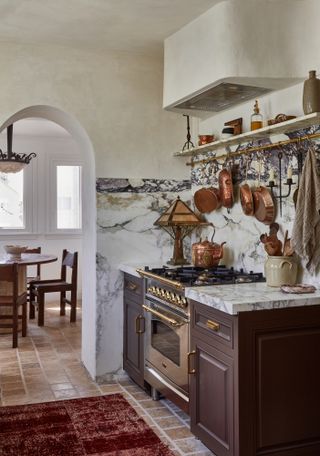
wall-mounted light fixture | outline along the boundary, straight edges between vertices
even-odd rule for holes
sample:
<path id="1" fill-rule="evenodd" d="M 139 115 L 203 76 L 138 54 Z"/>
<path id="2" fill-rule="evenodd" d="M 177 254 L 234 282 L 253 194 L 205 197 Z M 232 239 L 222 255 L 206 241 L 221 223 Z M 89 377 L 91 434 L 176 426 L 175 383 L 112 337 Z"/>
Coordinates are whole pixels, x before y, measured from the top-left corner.
<path id="1" fill-rule="evenodd" d="M 36 157 L 35 153 L 26 154 L 22 153 L 16 153 L 12 151 L 13 128 L 12 124 L 7 127 L 7 153 L 3 152 L 0 148 L 0 172 L 7 173 L 16 173 L 20 171 L 28 164 L 29 164 L 32 158 Z"/>

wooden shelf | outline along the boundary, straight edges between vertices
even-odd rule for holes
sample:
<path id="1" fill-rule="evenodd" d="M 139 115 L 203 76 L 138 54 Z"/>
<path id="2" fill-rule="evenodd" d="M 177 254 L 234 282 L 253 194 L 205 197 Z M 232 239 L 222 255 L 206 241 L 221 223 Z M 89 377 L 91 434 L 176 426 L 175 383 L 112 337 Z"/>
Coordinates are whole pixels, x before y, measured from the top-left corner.
<path id="1" fill-rule="evenodd" d="M 314 125 L 320 124 L 320 113 L 317 112 L 303 116 L 273 125 L 269 126 L 253 131 L 247 132 L 242 134 L 203 145 L 186 150 L 174 153 L 174 156 L 181 157 L 192 156 L 198 154 L 202 154 L 209 151 L 226 148 L 230 146 L 237 145 L 244 143 L 267 138 L 273 135 L 280 134 L 284 134 L 302 129 L 304 129 Z"/>

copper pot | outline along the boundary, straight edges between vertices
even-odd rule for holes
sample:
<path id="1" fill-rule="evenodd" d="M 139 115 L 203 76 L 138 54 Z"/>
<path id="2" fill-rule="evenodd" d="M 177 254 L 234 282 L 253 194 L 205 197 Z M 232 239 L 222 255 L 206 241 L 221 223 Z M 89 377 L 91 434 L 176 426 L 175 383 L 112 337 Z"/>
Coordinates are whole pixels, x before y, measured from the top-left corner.
<path id="1" fill-rule="evenodd" d="M 254 205 L 255 211 L 254 215 L 259 221 L 269 226 L 274 221 L 275 217 L 275 208 L 272 196 L 268 189 L 260 185 L 253 193 Z"/>
<path id="2" fill-rule="evenodd" d="M 231 208 L 233 205 L 234 200 L 233 193 L 233 186 L 231 173 L 226 169 L 223 169 L 219 174 L 219 188 L 221 201 L 223 206 L 227 208 Z"/>
<path id="3" fill-rule="evenodd" d="M 250 186 L 246 183 L 240 187 L 240 197 L 242 209 L 244 213 L 244 214 L 249 216 L 254 215 L 254 204 L 253 195 Z"/>
<path id="4" fill-rule="evenodd" d="M 226 242 L 220 244 L 214 243 L 207 238 L 202 242 L 200 237 L 200 242 L 194 243 L 192 246 L 192 261 L 193 265 L 197 267 L 210 268 L 214 267 L 218 265 L 220 260 L 223 256 L 223 246 Z"/>
<path id="5" fill-rule="evenodd" d="M 209 213 L 221 207 L 221 202 L 219 192 L 217 188 L 210 187 L 212 188 L 202 188 L 196 191 L 194 195 L 194 203 L 199 212 L 204 213 Z"/>

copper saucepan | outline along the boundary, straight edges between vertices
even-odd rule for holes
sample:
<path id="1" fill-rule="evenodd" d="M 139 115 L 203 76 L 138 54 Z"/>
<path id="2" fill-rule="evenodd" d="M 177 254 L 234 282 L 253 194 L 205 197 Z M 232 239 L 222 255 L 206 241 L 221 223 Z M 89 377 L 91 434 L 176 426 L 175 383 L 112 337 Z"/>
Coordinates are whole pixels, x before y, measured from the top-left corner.
<path id="1" fill-rule="evenodd" d="M 254 215 L 254 204 L 253 195 L 250 187 L 247 182 L 248 161 L 247 159 L 246 165 L 246 169 L 245 182 L 240 188 L 240 198 L 242 209 L 245 215 L 251 216 Z"/>
<path id="2" fill-rule="evenodd" d="M 233 189 L 232 177 L 231 173 L 226 169 L 224 169 L 220 171 L 218 181 L 219 179 L 219 184 L 220 196 L 223 207 L 230 208 L 232 207 L 234 202 Z"/>
<path id="3" fill-rule="evenodd" d="M 257 220 L 269 226 L 274 221 L 275 217 L 275 208 L 273 199 L 271 194 L 269 190 L 265 187 L 260 185 L 253 193 L 254 206 L 255 210 L 254 214 Z"/>
<path id="4" fill-rule="evenodd" d="M 204 213 L 209 213 L 221 207 L 221 202 L 219 194 L 219 190 L 216 188 L 210 187 L 212 188 L 202 188 L 196 191 L 194 195 L 194 203 L 199 212 Z"/>

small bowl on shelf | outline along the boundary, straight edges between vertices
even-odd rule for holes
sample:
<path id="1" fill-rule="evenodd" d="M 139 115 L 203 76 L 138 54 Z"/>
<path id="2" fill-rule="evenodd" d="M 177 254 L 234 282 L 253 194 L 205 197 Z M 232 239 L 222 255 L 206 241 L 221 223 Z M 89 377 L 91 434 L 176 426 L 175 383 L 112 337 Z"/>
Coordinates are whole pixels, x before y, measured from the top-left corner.
<path id="1" fill-rule="evenodd" d="M 211 143 L 211 142 L 215 141 L 215 136 L 213 135 L 198 135 L 199 140 L 198 143 L 199 146 Z"/>
<path id="2" fill-rule="evenodd" d="M 25 252 L 27 249 L 27 247 L 25 246 L 11 245 L 5 245 L 3 248 L 10 259 L 19 259 L 21 258 L 21 254 Z"/>

